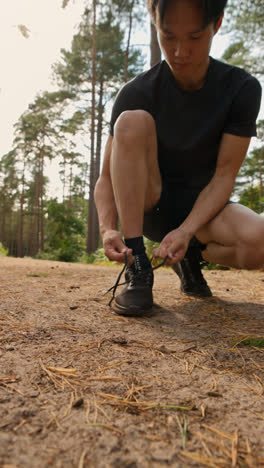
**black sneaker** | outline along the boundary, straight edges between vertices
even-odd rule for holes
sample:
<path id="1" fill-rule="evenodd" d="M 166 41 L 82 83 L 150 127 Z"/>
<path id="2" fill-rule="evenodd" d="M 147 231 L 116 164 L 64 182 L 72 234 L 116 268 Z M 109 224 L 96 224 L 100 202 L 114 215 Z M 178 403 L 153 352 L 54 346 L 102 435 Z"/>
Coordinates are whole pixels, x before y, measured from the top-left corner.
<path id="1" fill-rule="evenodd" d="M 146 267 L 144 260 L 141 255 L 135 255 L 135 261 L 130 267 L 126 267 L 125 278 L 127 284 L 119 295 L 114 298 L 113 310 L 119 315 L 132 316 L 144 315 L 144 312 L 149 311 L 153 305 L 153 298 L 152 291 L 154 279 L 153 271 L 151 265 Z"/>
<path id="2" fill-rule="evenodd" d="M 181 280 L 181 291 L 183 295 L 202 298 L 205 297 L 211 297 L 212 293 L 202 273 L 201 268 L 201 264 L 202 258 L 201 253 L 199 248 L 191 246 L 188 250 L 183 260 L 173 265 L 172 267 L 175 272 Z"/>

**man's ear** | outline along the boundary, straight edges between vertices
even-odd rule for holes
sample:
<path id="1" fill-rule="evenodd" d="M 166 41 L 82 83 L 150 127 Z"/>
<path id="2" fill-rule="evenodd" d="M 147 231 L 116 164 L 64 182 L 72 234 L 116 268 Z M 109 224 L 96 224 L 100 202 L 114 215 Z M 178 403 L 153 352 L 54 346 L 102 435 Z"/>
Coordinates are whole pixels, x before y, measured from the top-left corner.
<path id="1" fill-rule="evenodd" d="M 223 13 L 218 20 L 215 26 L 215 29 L 214 34 L 216 34 L 220 28 L 223 20 L 224 14 L 225 13 Z"/>

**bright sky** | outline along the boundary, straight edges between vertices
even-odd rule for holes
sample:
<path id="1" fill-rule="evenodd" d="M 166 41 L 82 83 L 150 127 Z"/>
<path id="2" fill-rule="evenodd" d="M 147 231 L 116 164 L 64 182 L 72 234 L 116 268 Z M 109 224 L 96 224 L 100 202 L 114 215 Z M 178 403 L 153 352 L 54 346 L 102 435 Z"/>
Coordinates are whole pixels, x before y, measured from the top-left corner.
<path id="1" fill-rule="evenodd" d="M 60 48 L 69 48 L 74 31 L 74 27 L 79 23 L 83 7 L 83 0 L 71 0 L 66 10 L 61 8 L 62 0 L 6 0 L 2 6 L 0 18 L 0 61 L 1 65 L 0 82 L 0 120 L 1 124 L 0 157 L 11 149 L 13 137 L 13 125 L 27 108 L 28 104 L 32 102 L 39 91 L 51 89 L 51 65 L 58 60 L 60 53 Z M 26 40 L 16 26 L 20 24 L 25 25 L 30 31 L 30 37 Z"/>
<path id="2" fill-rule="evenodd" d="M 61 9 L 62 0 L 7 0 L 2 6 L 0 18 L 0 61 L 1 65 L 0 82 L 0 120 L 1 124 L 0 157 L 11 149 L 13 138 L 13 126 L 20 116 L 24 112 L 40 90 L 51 90 L 51 65 L 59 59 L 61 48 L 69 49 L 76 26 L 79 24 L 83 10 L 84 0 L 71 0 L 67 8 Z M 217 34 L 212 50 L 212 56 L 219 58 L 227 46 L 227 38 Z M 19 24 L 25 25 L 30 31 L 30 37 L 26 40 L 17 28 Z M 148 42 L 147 37 L 134 37 L 134 43 Z"/>

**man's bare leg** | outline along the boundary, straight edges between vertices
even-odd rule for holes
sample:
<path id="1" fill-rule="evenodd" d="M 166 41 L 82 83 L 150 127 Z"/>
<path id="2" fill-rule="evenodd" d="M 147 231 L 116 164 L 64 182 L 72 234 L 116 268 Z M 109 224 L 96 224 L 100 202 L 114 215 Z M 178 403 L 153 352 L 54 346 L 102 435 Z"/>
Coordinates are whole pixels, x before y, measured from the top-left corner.
<path id="1" fill-rule="evenodd" d="M 207 244 L 207 248 L 203 252 L 203 258 L 207 261 L 240 269 L 255 269 L 264 266 L 264 219 L 248 208 L 238 204 L 228 204 L 218 215 L 197 233 L 197 238 L 202 242 Z"/>
<path id="2" fill-rule="evenodd" d="M 155 123 L 150 114 L 144 111 L 139 110 L 135 111 L 127 111 L 121 114 L 115 125 L 111 159 L 110 164 L 111 177 L 115 200 L 121 224 L 123 234 L 125 238 L 131 238 L 142 236 L 143 232 L 143 224 L 144 212 L 150 211 L 159 200 L 162 186 L 157 157 L 157 143 Z"/>
<path id="3" fill-rule="evenodd" d="M 119 295 L 115 298 L 114 307 L 115 312 L 122 315 L 140 315 L 153 306 L 152 288 L 153 284 L 153 272 L 149 261 L 145 253 L 143 238 L 143 221 L 145 212 L 151 210 L 160 198 L 162 184 L 158 166 L 157 151 L 157 143 L 155 123 L 150 114 L 144 111 L 137 111 L 127 111 L 121 114 L 114 127 L 114 136 L 110 164 L 110 172 L 115 201 L 125 241 L 127 247 L 132 249 L 135 261 L 133 265 L 128 268 L 126 272 L 127 285 Z"/>

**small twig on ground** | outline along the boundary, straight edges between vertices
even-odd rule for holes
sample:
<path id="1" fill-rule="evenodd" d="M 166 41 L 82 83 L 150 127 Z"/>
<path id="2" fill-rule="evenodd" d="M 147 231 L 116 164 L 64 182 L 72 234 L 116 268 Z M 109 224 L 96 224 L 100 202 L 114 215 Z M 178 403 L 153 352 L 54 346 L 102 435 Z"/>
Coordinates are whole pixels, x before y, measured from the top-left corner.
<path id="1" fill-rule="evenodd" d="M 87 451 L 88 450 L 84 450 L 81 455 L 78 465 L 78 468 L 83 468 L 84 466 L 84 462 Z"/>
<path id="2" fill-rule="evenodd" d="M 176 419 L 180 430 L 182 441 L 182 445 L 184 450 L 186 446 L 187 436 L 187 421 L 185 415 L 183 418 L 183 426 L 181 423 L 178 416 L 176 414 Z"/>
<path id="3" fill-rule="evenodd" d="M 232 468 L 236 468 L 237 464 L 238 450 L 238 430 L 236 429 L 234 433 L 233 439 L 232 442 Z"/>

